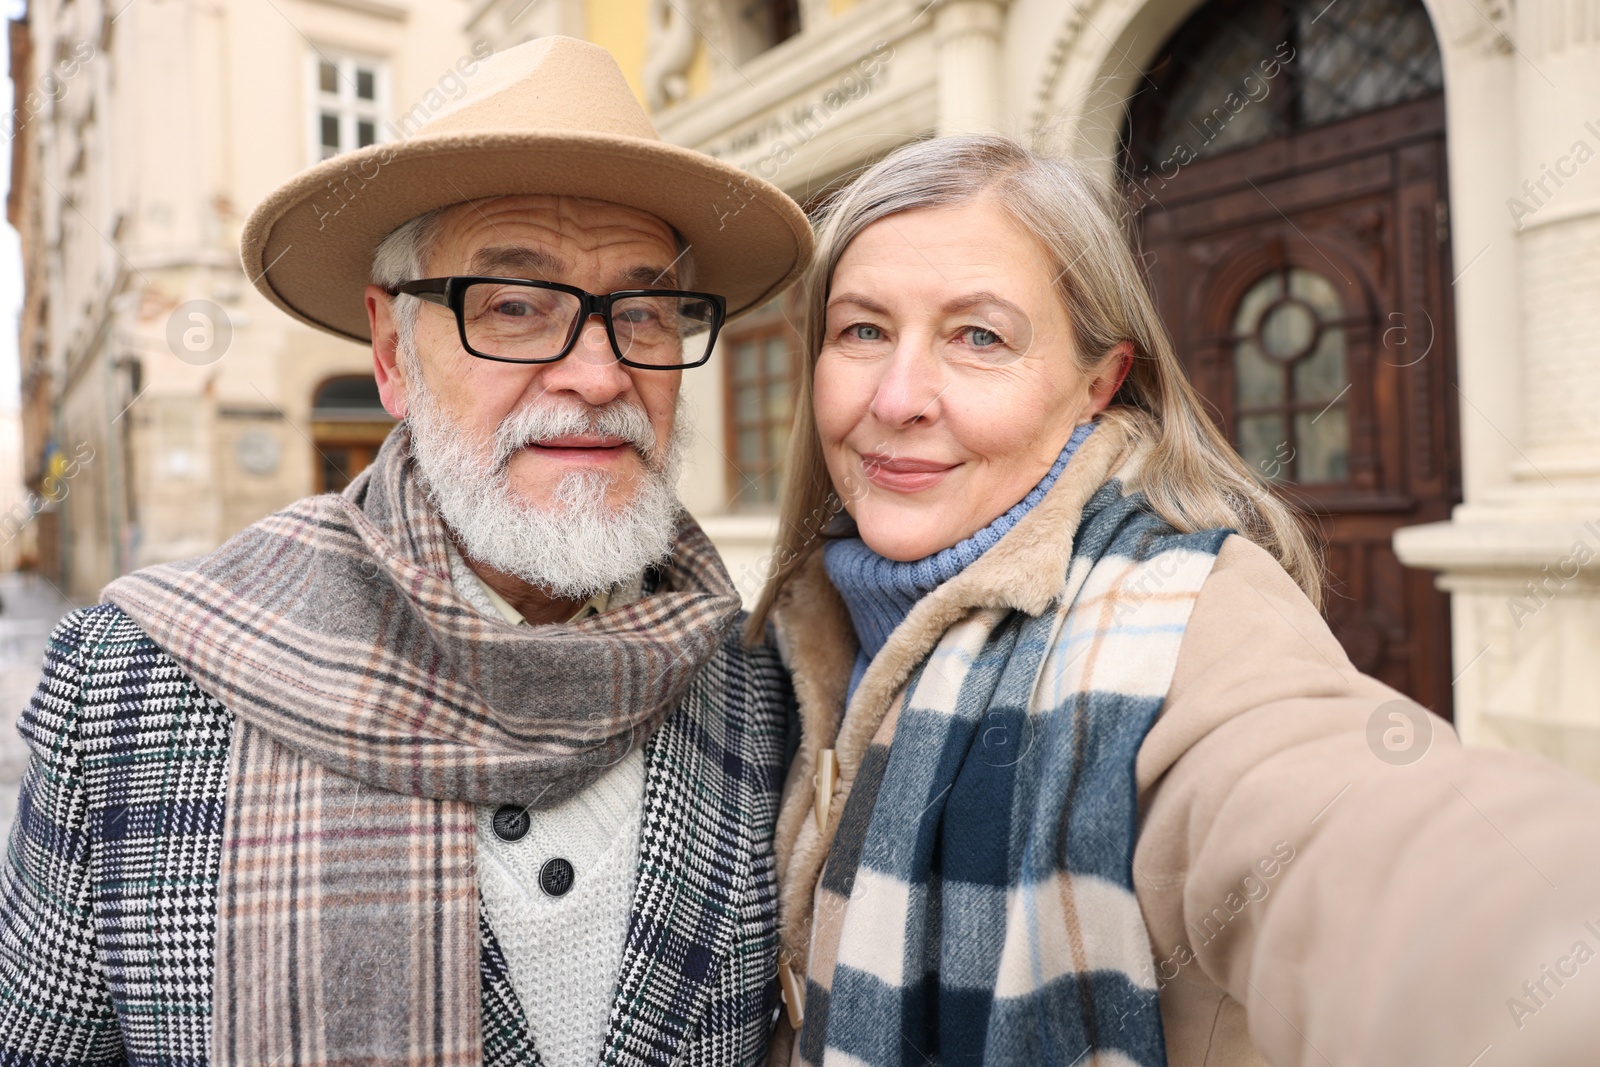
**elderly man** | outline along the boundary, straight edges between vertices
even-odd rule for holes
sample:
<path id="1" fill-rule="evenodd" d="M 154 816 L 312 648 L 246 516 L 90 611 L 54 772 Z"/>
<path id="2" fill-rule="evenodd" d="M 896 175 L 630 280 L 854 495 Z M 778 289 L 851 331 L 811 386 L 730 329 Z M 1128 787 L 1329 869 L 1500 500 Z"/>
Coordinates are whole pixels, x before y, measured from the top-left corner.
<path id="1" fill-rule="evenodd" d="M 608 54 L 582 42 L 549 37 L 495 56 L 476 76 L 471 94 L 413 138 L 326 162 L 293 179 L 260 205 L 244 231 L 244 266 L 266 296 L 300 320 L 371 344 L 383 402 L 401 421 L 371 467 L 340 496 L 311 497 L 250 527 L 208 557 L 145 569 L 107 586 L 102 605 L 69 615 L 56 632 L 21 728 L 33 751 L 6 868 L 0 928 L 0 1062 L 205 1064 L 748 1063 L 761 1059 L 778 1000 L 771 836 L 789 696 L 775 656 L 737 642 L 738 598 L 714 551 L 673 492 L 685 422 L 676 402 L 682 372 L 708 360 L 722 319 L 778 293 L 802 267 L 811 247 L 804 215 L 776 189 L 701 155 L 660 143 Z"/>

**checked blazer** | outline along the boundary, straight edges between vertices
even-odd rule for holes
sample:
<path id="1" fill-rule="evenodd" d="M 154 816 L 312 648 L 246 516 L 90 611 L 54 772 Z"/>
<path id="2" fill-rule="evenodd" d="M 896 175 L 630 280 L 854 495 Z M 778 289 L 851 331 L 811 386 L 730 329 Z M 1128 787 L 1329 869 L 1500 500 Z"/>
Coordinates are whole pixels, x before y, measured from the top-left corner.
<path id="1" fill-rule="evenodd" d="M 32 750 L 0 885 L 0 1067 L 45 1067 L 118 1063 L 197 1067 L 209 1063 L 215 924 L 232 716 L 116 606 L 102 605 L 67 615 L 50 638 L 40 684 L 21 719 L 20 730 Z M 735 628 L 649 743 L 637 884 L 601 1062 L 619 1065 L 737 1065 L 763 1061 L 777 1006 L 776 889 L 771 845 L 791 702 L 786 673 L 770 648 L 744 648 Z M 500 949 L 479 902 L 484 1063 L 489 1067 L 540 1064 Z"/>

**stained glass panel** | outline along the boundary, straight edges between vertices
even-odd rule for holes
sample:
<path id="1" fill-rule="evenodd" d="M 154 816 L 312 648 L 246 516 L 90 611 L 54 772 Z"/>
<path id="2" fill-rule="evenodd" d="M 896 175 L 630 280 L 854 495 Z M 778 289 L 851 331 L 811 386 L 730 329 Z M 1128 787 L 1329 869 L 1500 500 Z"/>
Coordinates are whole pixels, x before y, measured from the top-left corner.
<path id="1" fill-rule="evenodd" d="M 1274 304 L 1261 319 L 1259 330 L 1261 347 L 1272 358 L 1287 362 L 1305 354 L 1315 341 L 1318 325 L 1316 314 L 1306 304 L 1291 300 L 1286 300 Z"/>
<path id="2" fill-rule="evenodd" d="M 1237 422 L 1237 448 L 1244 460 L 1268 478 L 1287 478 L 1289 454 L 1285 418 L 1280 414 L 1241 416 Z"/>
<path id="3" fill-rule="evenodd" d="M 1391 0 L 1339 0 L 1319 10 L 1301 5 L 1296 12 L 1300 52 L 1296 59 L 1300 75 L 1298 125 L 1312 127 L 1440 92 L 1443 88 L 1442 63 L 1428 16 L 1421 4 L 1396 3 Z"/>
<path id="4" fill-rule="evenodd" d="M 1331 282 L 1316 272 L 1297 267 L 1274 271 L 1260 278 L 1241 298 L 1233 318 L 1232 352 L 1235 387 L 1235 443 L 1241 455 L 1268 478 L 1312 484 L 1343 481 L 1348 477 L 1349 457 L 1348 377 L 1343 303 Z"/>
<path id="5" fill-rule="evenodd" d="M 1285 383 L 1282 368 L 1266 359 L 1254 341 L 1246 339 L 1237 343 L 1234 354 L 1237 404 L 1241 407 L 1253 407 L 1275 405 L 1285 400 Z"/>
<path id="6" fill-rule="evenodd" d="M 1442 61 L 1427 12 L 1418 0 L 1211 0 L 1176 32 L 1146 75 L 1146 88 L 1133 99 L 1123 139 L 1130 176 L 1139 181 L 1156 174 L 1169 179 L 1186 163 L 1443 91 Z"/>
<path id="7" fill-rule="evenodd" d="M 1349 473 L 1349 433 L 1347 408 L 1343 405 L 1336 405 L 1319 412 L 1301 412 L 1295 416 L 1295 476 L 1297 481 L 1306 484 L 1338 483 L 1347 480 Z"/>
<path id="8" fill-rule="evenodd" d="M 1296 362 L 1292 369 L 1292 383 L 1295 397 L 1300 400 L 1334 400 L 1349 385 L 1345 365 L 1344 331 L 1337 327 L 1323 331 L 1314 350 L 1308 357 Z"/>

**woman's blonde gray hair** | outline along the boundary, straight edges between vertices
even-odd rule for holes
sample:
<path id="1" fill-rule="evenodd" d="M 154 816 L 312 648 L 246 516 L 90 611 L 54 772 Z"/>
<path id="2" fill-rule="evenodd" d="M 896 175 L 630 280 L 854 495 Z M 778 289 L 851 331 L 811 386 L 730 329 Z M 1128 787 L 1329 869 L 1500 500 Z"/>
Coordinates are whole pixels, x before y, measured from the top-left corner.
<path id="1" fill-rule="evenodd" d="M 1127 235 L 1122 199 L 1073 161 L 1036 154 L 1008 137 L 963 135 L 916 142 L 892 152 L 831 198 L 817 215 L 817 252 L 804 279 L 803 359 L 777 541 L 764 590 L 746 633 L 759 636 L 786 582 L 820 543 L 830 522 L 843 508 L 824 465 L 812 405 L 812 377 L 822 343 L 830 280 L 845 249 L 868 226 L 897 213 L 990 199 L 1038 238 L 1056 273 L 1055 286 L 1071 317 L 1080 372 L 1098 376 L 1115 347 L 1132 342 L 1132 369 L 1099 421 L 1118 423 L 1150 446 L 1139 485 L 1160 517 L 1182 532 L 1230 527 L 1271 553 L 1315 604 L 1321 604 L 1323 577 L 1320 554 L 1300 516 L 1272 492 L 1264 478 L 1242 460 L 1206 412 L 1180 365 Z"/>

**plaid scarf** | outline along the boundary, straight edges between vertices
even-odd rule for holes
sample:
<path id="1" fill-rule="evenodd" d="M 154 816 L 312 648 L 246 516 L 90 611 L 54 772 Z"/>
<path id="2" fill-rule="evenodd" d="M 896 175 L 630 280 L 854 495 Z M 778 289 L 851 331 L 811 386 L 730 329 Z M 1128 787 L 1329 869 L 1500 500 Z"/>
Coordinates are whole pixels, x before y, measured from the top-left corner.
<path id="1" fill-rule="evenodd" d="M 482 617 L 456 594 L 449 575 L 445 525 L 425 497 L 403 424 L 391 434 L 371 468 L 340 495 L 313 496 L 255 524 L 205 558 L 149 568 L 114 582 L 103 592 L 235 716 L 218 899 L 212 1061 L 226 1065 L 467 1065 L 482 1062 L 473 805 L 512 802 L 545 809 L 567 799 L 652 735 L 735 620 L 740 600 L 708 539 L 685 514 L 661 591 L 630 605 L 568 625 L 516 627 Z"/>
<path id="2" fill-rule="evenodd" d="M 806 1064 L 1113 1064 L 1158 1067 L 1166 1062 L 1149 940 L 1133 888 L 1131 864 L 1137 825 L 1135 757 L 1164 700 L 1191 608 L 1228 530 L 1181 535 L 1150 512 L 1142 495 L 1124 488 L 1137 464 L 1132 462 L 1101 486 L 1084 506 L 1062 596 L 1038 615 L 1000 606 L 976 607 L 948 626 L 891 701 L 856 771 L 816 893 L 805 1014 L 798 1050 Z"/>

